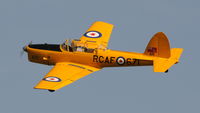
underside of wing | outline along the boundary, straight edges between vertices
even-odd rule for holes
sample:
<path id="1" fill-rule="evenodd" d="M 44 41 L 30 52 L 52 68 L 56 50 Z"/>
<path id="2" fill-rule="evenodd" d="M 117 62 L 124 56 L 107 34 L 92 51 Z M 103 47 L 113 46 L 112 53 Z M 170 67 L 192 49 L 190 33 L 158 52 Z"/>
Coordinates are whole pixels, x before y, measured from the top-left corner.
<path id="1" fill-rule="evenodd" d="M 52 69 L 34 88 L 37 89 L 57 90 L 65 86 L 70 84 L 79 79 L 85 76 L 86 76 L 91 73 L 99 70 L 99 69 L 94 67 L 78 64 L 72 63 L 68 63 L 64 62 L 62 63 L 57 63 Z"/>
<path id="2" fill-rule="evenodd" d="M 93 23 L 91 27 L 86 31 L 80 39 L 82 43 L 89 43 L 87 44 L 88 46 L 93 45 L 93 48 L 96 43 L 96 46 L 103 48 L 107 48 L 108 44 L 112 31 L 112 30 L 114 26 L 111 24 L 99 21 L 94 23 Z M 87 47 L 90 48 L 92 47 Z"/>

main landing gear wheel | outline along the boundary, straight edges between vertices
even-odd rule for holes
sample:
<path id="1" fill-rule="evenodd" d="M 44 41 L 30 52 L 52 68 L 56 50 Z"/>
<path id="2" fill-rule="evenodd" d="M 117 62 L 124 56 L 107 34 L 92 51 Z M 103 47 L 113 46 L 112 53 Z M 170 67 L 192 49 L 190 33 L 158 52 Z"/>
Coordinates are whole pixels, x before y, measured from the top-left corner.
<path id="1" fill-rule="evenodd" d="M 50 92 L 55 92 L 55 90 L 47 90 Z"/>
<path id="2" fill-rule="evenodd" d="M 169 70 L 166 70 L 165 73 L 168 73 Z"/>

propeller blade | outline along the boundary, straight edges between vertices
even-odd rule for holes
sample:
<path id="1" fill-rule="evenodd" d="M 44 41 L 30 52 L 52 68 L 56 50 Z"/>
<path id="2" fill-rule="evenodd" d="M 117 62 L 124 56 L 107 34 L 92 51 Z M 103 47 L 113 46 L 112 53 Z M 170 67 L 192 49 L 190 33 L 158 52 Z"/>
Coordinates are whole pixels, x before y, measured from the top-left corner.
<path id="1" fill-rule="evenodd" d="M 32 45 L 32 41 L 30 42 L 29 43 L 28 45 Z"/>
<path id="2" fill-rule="evenodd" d="M 26 46 L 25 45 L 22 49 L 22 51 L 20 52 L 20 56 L 21 58 L 24 54 L 24 52 L 27 52 Z"/>

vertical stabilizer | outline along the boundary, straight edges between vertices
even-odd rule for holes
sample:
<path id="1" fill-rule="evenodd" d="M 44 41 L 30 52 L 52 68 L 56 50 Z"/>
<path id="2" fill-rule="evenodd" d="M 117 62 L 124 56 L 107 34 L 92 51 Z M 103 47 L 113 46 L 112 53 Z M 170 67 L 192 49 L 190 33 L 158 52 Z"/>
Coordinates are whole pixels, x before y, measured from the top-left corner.
<path id="1" fill-rule="evenodd" d="M 146 55 L 155 56 L 163 58 L 169 58 L 171 56 L 170 53 L 170 46 L 169 41 L 165 34 L 163 32 L 159 32 L 155 34 L 152 38 L 148 44 L 144 53 Z"/>

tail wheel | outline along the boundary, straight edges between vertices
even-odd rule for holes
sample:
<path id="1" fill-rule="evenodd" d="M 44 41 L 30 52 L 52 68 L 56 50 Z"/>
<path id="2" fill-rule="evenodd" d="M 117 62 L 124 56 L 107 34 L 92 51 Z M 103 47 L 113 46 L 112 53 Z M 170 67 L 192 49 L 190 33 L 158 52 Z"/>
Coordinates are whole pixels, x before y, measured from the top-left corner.
<path id="1" fill-rule="evenodd" d="M 166 70 L 165 73 L 168 73 L 169 70 Z"/>
<path id="2" fill-rule="evenodd" d="M 47 90 L 50 92 L 55 92 L 55 90 Z"/>

